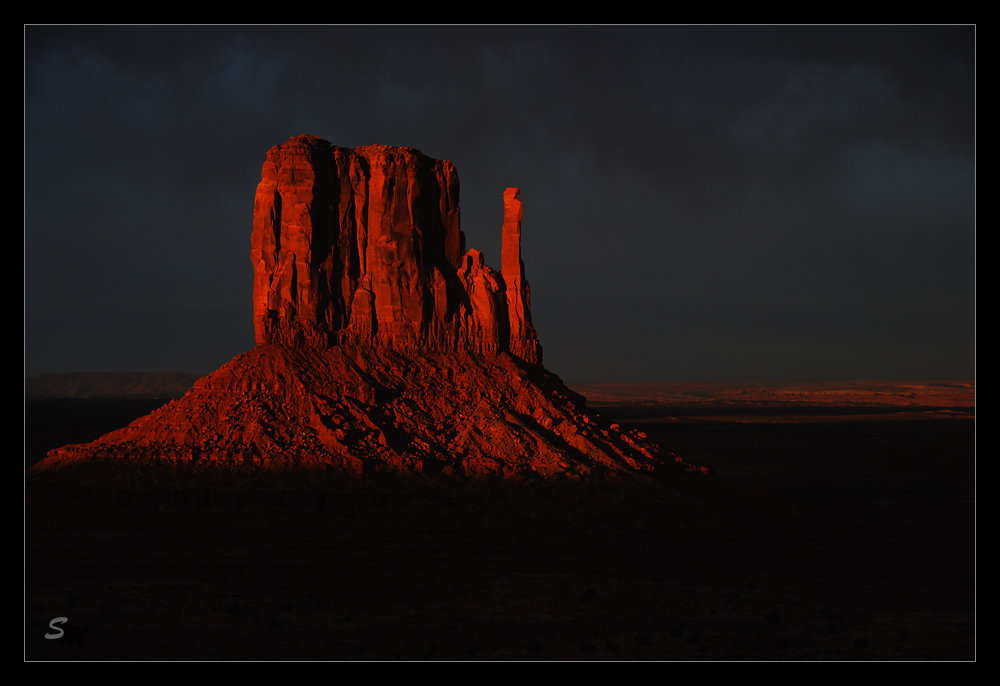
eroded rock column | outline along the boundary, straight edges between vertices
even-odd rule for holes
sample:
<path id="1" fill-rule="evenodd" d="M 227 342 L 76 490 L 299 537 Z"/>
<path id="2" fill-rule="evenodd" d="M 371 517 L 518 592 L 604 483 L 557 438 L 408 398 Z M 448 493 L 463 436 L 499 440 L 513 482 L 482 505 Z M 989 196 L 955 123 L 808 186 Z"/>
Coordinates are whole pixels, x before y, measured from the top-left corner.
<path id="1" fill-rule="evenodd" d="M 504 194 L 504 219 L 502 231 L 502 266 L 501 273 L 506 286 L 506 295 L 509 324 L 509 351 L 516 356 L 535 364 L 541 364 L 542 358 L 541 347 L 531 322 L 530 307 L 530 291 L 528 283 L 524 276 L 524 266 L 521 257 L 521 225 L 523 212 L 518 188 L 507 188 Z"/>

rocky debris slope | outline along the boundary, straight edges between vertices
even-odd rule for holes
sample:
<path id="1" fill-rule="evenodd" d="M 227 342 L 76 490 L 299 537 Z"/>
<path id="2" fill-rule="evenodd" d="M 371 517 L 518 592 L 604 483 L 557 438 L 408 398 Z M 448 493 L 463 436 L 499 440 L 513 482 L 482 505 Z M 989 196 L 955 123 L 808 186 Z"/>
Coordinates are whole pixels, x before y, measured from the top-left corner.
<path id="1" fill-rule="evenodd" d="M 133 469 L 120 471 L 129 486 L 154 485 L 160 474 L 195 475 L 217 471 L 265 477 L 276 470 L 359 475 L 398 475 L 418 480 L 496 478 L 519 480 L 551 479 L 578 482 L 631 475 L 648 476 L 697 468 L 668 453 L 639 432 L 627 432 L 585 408 L 584 399 L 566 388 L 556 376 L 507 354 L 492 356 L 431 351 L 407 354 L 351 345 L 322 350 L 266 344 L 238 357 L 214 373 L 197 381 L 194 391 L 126 427 L 87 445 L 68 446 L 51 452 L 40 471 L 68 469 L 83 462 L 99 463 L 115 472 L 114 465 L 127 462 Z"/>

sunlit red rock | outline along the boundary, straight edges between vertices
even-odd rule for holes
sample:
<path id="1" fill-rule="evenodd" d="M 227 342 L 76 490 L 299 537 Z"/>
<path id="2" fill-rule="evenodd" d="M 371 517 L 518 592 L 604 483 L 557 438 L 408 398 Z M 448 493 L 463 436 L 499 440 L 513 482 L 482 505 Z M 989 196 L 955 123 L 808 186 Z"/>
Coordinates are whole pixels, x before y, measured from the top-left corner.
<path id="1" fill-rule="evenodd" d="M 264 343 L 197 382 L 194 391 L 124 428 L 87 445 L 68 446 L 54 451 L 34 471 L 68 469 L 71 475 L 87 462 L 115 475 L 123 461 L 147 469 L 143 478 L 130 473 L 123 477 L 133 482 L 162 473 L 199 475 L 221 470 L 225 472 L 289 470 L 322 474 L 327 470 L 358 475 L 402 475 L 420 479 L 498 477 L 519 480 L 548 479 L 577 481 L 620 476 L 624 473 L 655 474 L 659 469 L 693 469 L 637 432 L 624 432 L 586 409 L 583 398 L 568 390 L 558 377 L 507 354 L 491 355 L 429 351 L 410 353 L 368 346 L 344 345 L 321 349 Z"/>
<path id="2" fill-rule="evenodd" d="M 530 305 L 530 290 L 527 281 L 524 277 L 524 265 L 521 259 L 521 224 L 523 212 L 518 188 L 508 188 L 504 194 L 504 220 L 502 232 L 502 271 L 506 286 L 506 294 L 509 323 L 509 349 L 511 353 L 527 361 L 540 364 L 542 360 L 541 347 L 531 322 Z"/>
<path id="3" fill-rule="evenodd" d="M 399 350 L 426 349 L 489 352 L 509 351 L 531 363 L 541 362 L 541 350 L 531 325 L 527 286 L 520 257 L 520 205 L 515 188 L 504 194 L 503 277 L 488 267 L 478 251 L 465 252 L 459 217 L 459 182 L 453 163 L 431 159 L 415 149 L 378 146 L 339 148 L 315 137 L 299 136 L 269 151 L 256 196 L 252 250 L 254 270 L 254 314 L 257 342 L 324 347 L 345 343 L 395 348 Z"/>
<path id="4" fill-rule="evenodd" d="M 256 195 L 251 250 L 254 272 L 254 318 L 258 347 L 197 382 L 191 393 L 92 443 L 57 449 L 31 471 L 36 474 L 64 473 L 82 482 L 97 475 L 135 485 L 155 485 L 166 475 L 233 475 L 289 473 L 387 474 L 431 479 L 489 477 L 578 480 L 696 468 L 662 449 L 642 434 L 625 432 L 586 409 L 585 400 L 541 367 L 542 351 L 530 316 L 530 293 L 521 256 L 522 207 L 516 187 L 503 193 L 502 272 L 492 270 L 479 250 L 466 250 L 459 222 L 459 186 L 454 164 L 429 158 L 415 149 L 380 146 L 341 149 L 315 137 L 300 136 L 269 150 Z"/>

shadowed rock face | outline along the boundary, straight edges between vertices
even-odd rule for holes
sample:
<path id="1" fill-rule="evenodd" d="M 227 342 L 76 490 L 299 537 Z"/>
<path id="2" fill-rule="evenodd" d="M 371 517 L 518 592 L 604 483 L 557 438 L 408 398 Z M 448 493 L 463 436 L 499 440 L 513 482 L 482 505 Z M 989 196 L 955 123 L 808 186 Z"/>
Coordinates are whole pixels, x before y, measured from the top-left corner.
<path id="1" fill-rule="evenodd" d="M 254 313 L 257 344 L 272 343 L 320 348 L 341 344 L 366 345 L 404 350 L 420 349 L 488 353 L 508 351 L 530 363 L 541 364 L 541 348 L 531 324 L 527 284 L 520 256 L 521 205 L 517 189 L 508 189 L 504 195 L 503 272 L 492 271 L 478 251 L 465 251 L 459 216 L 459 182 L 453 163 L 431 159 L 415 149 L 378 146 L 343 149 L 315 137 L 300 136 L 269 150 L 256 195 L 252 247 L 254 271 Z"/>

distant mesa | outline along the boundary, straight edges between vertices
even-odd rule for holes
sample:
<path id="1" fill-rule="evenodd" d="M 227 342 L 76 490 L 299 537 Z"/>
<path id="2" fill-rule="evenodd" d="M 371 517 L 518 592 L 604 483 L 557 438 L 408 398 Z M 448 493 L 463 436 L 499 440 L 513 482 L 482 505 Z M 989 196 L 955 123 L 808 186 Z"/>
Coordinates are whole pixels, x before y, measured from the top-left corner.
<path id="1" fill-rule="evenodd" d="M 516 187 L 503 194 L 501 272 L 489 268 L 481 251 L 467 250 L 460 224 L 458 175 L 452 162 L 435 160 L 414 149 L 383 146 L 340 148 L 313 136 L 299 136 L 269 150 L 256 195 L 251 247 L 256 348 L 196 382 L 192 391 L 128 426 L 89 444 L 60 447 L 29 471 L 29 477 L 81 484 L 158 487 L 171 480 L 189 484 L 271 485 L 292 472 L 316 485 L 339 475 L 392 475 L 428 480 L 475 478 L 589 480 L 699 470 L 637 432 L 625 432 L 586 408 L 585 400 L 542 367 L 542 351 L 530 314 L 530 291 L 521 255 L 522 204 Z"/>
<path id="2" fill-rule="evenodd" d="M 594 406 L 636 405 L 677 406 L 717 406 L 754 408 L 807 407 L 845 408 L 856 407 L 879 407 L 970 410 L 975 408 L 975 382 L 971 380 L 931 380 L 915 381 L 869 380 L 843 381 L 838 380 L 773 383 L 754 382 L 724 383 L 691 382 L 627 384 L 621 383 L 583 384 L 574 386 L 574 390 L 587 396 Z"/>
<path id="3" fill-rule="evenodd" d="M 192 389 L 195 382 L 204 375 L 172 372 L 154 373 L 51 373 L 25 379 L 25 398 L 75 398 L 79 399 L 106 398 L 179 398 Z"/>

